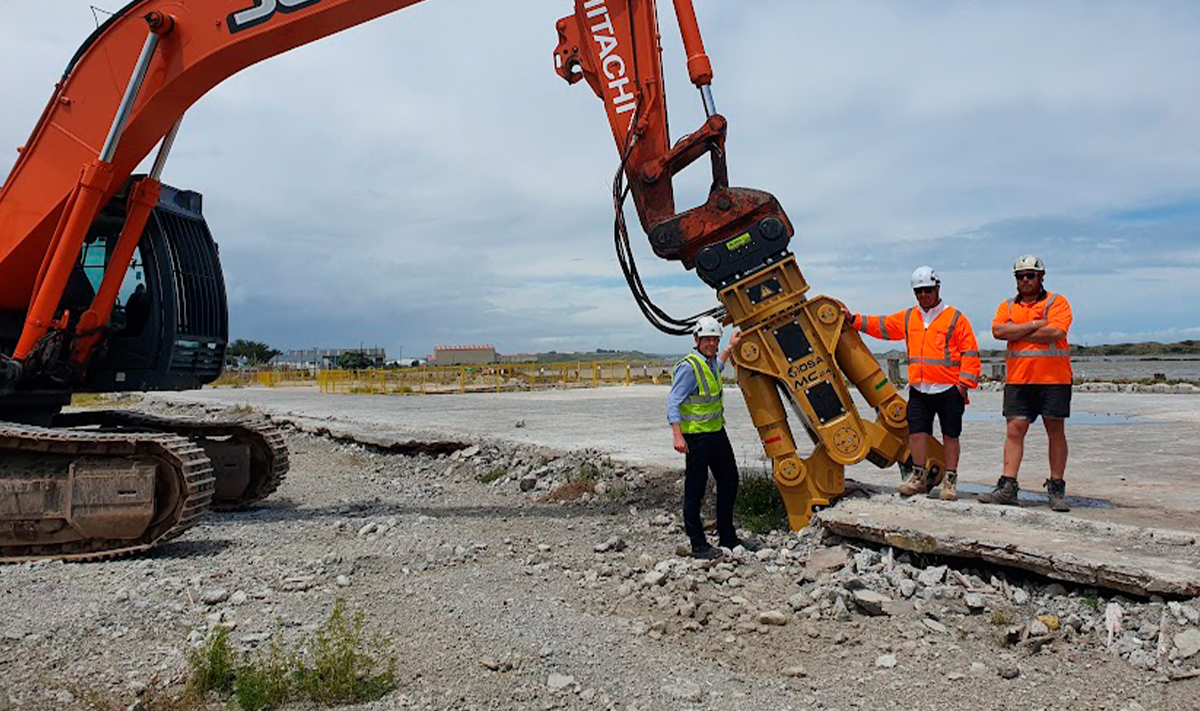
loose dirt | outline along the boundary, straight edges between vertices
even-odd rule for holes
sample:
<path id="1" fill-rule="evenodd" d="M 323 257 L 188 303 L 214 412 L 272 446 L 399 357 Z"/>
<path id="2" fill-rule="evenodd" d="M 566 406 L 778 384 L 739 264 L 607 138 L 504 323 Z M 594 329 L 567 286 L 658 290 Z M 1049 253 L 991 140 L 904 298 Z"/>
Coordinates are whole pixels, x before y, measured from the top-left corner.
<path id="1" fill-rule="evenodd" d="M 601 453 L 448 438 L 453 444 L 396 453 L 292 431 L 292 471 L 279 491 L 257 511 L 213 515 L 184 537 L 145 557 L 91 564 L 34 563 L 0 568 L 0 709 L 120 708 L 180 688 L 187 674 L 186 652 L 213 626 L 226 626 L 239 649 L 260 649 L 275 635 L 290 642 L 318 628 L 339 598 L 388 639 L 400 664 L 397 690 L 361 709 L 905 709 L 1109 709 L 1196 709 L 1200 679 L 1175 680 L 1200 662 L 1191 644 L 1198 635 L 1196 601 L 1133 599 L 1004 572 L 853 544 L 817 530 L 766 535 L 759 553 L 736 551 L 716 565 L 701 565 L 675 553 L 684 540 L 678 518 L 679 471 L 613 462 Z M 1110 634 L 1105 612 L 1119 608 L 1121 625 Z M 550 495 L 572 485 L 581 498 Z"/>

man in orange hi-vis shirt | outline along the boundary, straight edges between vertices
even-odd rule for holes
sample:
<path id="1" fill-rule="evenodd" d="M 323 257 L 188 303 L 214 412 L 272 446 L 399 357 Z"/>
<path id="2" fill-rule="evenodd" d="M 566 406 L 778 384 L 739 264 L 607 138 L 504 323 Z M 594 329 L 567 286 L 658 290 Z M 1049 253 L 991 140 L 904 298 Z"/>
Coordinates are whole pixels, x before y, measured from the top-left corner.
<path id="1" fill-rule="evenodd" d="M 939 420 L 945 444 L 945 473 L 940 494 L 943 500 L 957 500 L 957 466 L 961 449 L 959 439 L 969 389 L 978 387 L 981 365 L 977 341 L 968 319 L 958 310 L 945 304 L 940 297 L 940 279 L 931 267 L 923 266 L 913 272 L 910 280 L 918 306 L 886 316 L 864 316 L 853 314 L 843 305 L 844 316 L 850 326 L 873 337 L 890 340 L 906 339 L 908 356 L 909 404 L 907 413 L 913 469 L 899 490 L 905 496 L 926 492 L 938 484 L 926 469 L 928 458 L 928 442 L 932 434 L 935 414 Z"/>
<path id="2" fill-rule="evenodd" d="M 1015 261 L 1014 270 L 1018 295 L 999 304 L 991 329 L 995 338 L 1006 342 L 1006 378 L 1003 413 L 1007 421 L 1004 451 L 1003 474 L 992 492 L 979 498 L 985 503 L 1019 505 L 1017 477 L 1024 450 L 1024 440 L 1030 426 L 1040 415 L 1043 419 L 1048 439 L 1050 478 L 1045 481 L 1052 511 L 1070 511 L 1065 499 L 1064 477 L 1068 448 L 1065 432 L 1065 420 L 1070 414 L 1072 375 L 1067 335 L 1072 319 L 1072 310 L 1066 298 L 1043 288 L 1045 266 L 1042 258 L 1026 254 Z"/>

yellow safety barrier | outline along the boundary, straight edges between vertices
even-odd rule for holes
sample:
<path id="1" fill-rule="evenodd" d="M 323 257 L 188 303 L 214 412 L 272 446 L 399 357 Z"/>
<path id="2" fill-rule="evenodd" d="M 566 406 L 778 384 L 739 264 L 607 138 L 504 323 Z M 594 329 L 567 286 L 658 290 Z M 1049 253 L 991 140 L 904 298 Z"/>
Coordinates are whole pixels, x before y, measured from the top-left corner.
<path id="1" fill-rule="evenodd" d="M 212 383 L 210 387 L 231 387 L 238 388 L 256 385 L 268 387 L 287 387 L 310 386 L 317 383 L 317 373 L 305 370 L 226 370 Z"/>
<path id="2" fill-rule="evenodd" d="M 636 363 L 625 361 L 600 361 L 594 362 L 498 364 L 451 366 L 429 366 L 380 370 L 324 370 L 316 375 L 320 392 L 348 394 L 420 394 L 519 391 L 559 388 L 588 388 L 639 383 L 669 383 L 671 379 L 671 366 L 662 362 Z"/>
<path id="3" fill-rule="evenodd" d="M 307 370 L 267 370 L 258 372 L 257 377 L 258 382 L 267 387 L 292 386 L 300 386 L 311 385 L 317 382 L 317 374 Z"/>

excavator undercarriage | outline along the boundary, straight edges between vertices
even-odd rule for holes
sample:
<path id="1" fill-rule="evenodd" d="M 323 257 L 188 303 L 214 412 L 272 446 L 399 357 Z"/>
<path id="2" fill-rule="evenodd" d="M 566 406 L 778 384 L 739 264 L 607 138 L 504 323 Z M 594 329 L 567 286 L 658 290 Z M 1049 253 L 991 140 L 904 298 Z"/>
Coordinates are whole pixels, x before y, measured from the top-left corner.
<path id="1" fill-rule="evenodd" d="M 157 433 L 83 432 L 0 423 L 0 563 L 55 557 L 73 561 L 96 560 L 140 552 L 178 536 L 197 522 L 211 502 L 214 484 L 212 463 L 200 447 L 182 437 Z"/>
<path id="2" fill-rule="evenodd" d="M 159 201 L 150 212 L 101 345 L 86 372 L 72 368 L 69 349 L 48 338 L 35 354 L 40 375 L 26 387 L 0 391 L 0 563 L 40 558 L 92 560 L 141 552 L 177 536 L 196 523 L 207 509 L 226 511 L 251 509 L 277 489 L 288 472 L 288 451 L 282 434 L 269 422 L 179 418 L 125 410 L 82 410 L 62 412 L 73 390 L 98 393 L 193 388 L 215 379 L 220 373 L 227 337 L 226 299 L 216 246 L 203 217 L 200 194 L 164 186 Z M 62 300 L 67 323 L 73 325 L 95 294 L 101 276 L 113 258 L 127 216 L 129 191 L 120 191 L 94 220 Z M 0 342 L 14 343 L 16 329 L 0 330 Z"/>

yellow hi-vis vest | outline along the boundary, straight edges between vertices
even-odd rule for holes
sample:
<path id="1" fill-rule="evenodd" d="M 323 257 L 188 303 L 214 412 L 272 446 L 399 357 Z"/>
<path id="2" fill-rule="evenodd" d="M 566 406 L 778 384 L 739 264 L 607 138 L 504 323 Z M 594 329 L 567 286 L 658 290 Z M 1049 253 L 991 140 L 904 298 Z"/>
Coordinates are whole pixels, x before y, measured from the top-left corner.
<path id="1" fill-rule="evenodd" d="M 721 430 L 724 426 L 722 394 L 723 390 L 721 378 L 716 375 L 702 356 L 695 352 L 690 352 L 680 363 L 686 362 L 692 367 L 697 383 L 697 389 L 682 401 L 680 408 L 681 420 L 680 425 L 682 433 L 689 434 L 715 432 Z"/>

